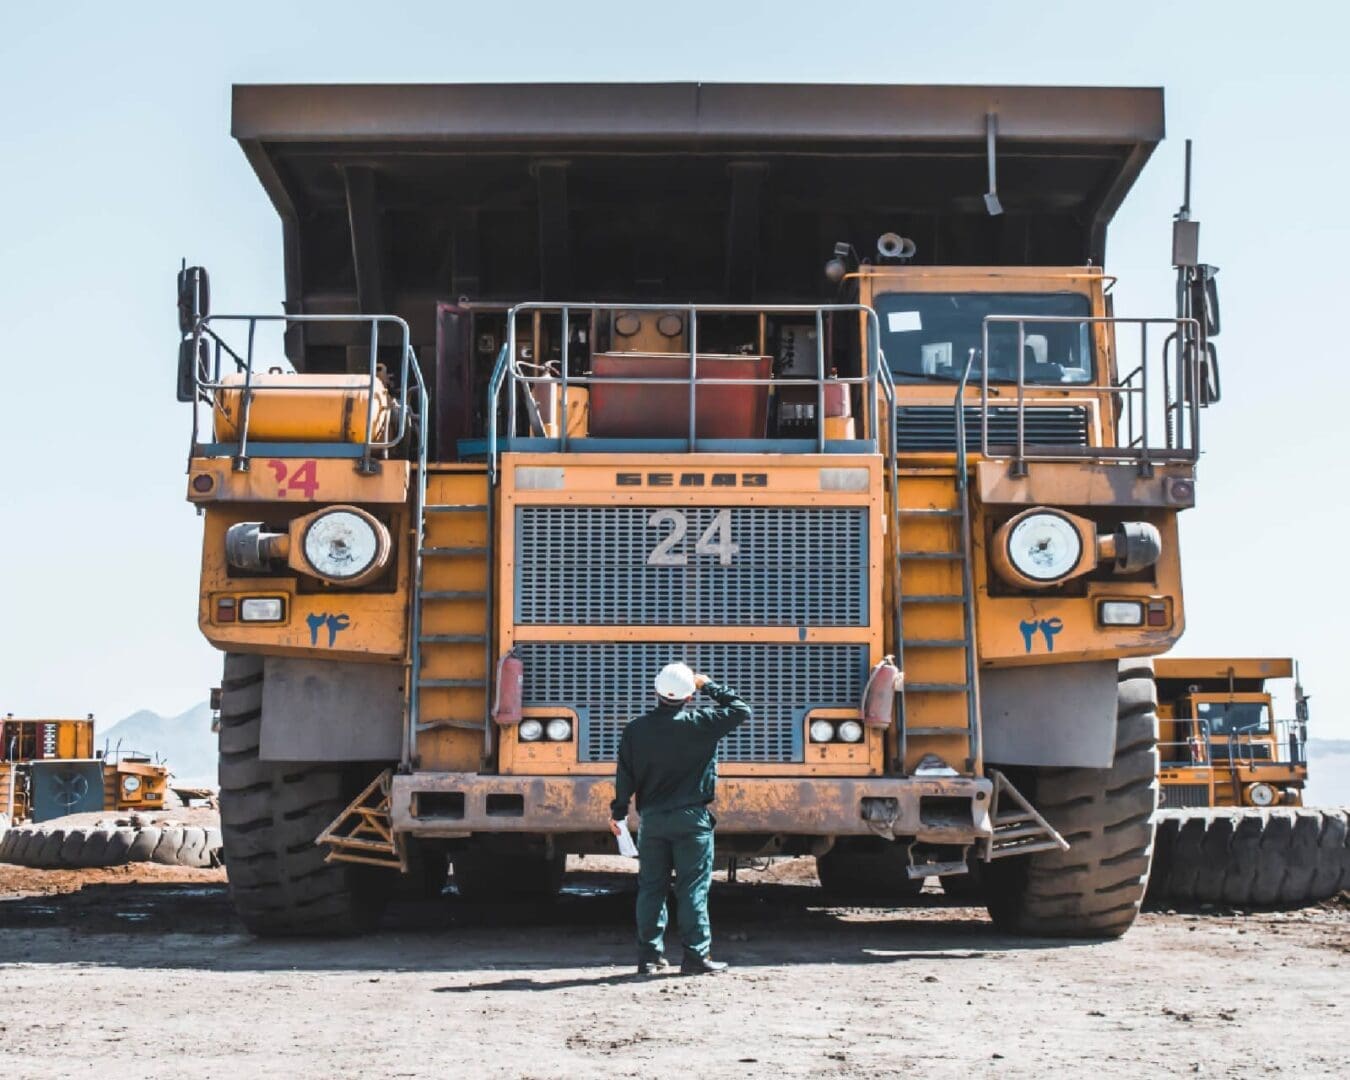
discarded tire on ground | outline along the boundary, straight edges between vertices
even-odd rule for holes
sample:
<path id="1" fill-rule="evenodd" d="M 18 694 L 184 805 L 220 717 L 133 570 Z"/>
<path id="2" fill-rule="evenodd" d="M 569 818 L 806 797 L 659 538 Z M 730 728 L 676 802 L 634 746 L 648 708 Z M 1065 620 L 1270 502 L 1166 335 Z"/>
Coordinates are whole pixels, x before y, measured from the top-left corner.
<path id="1" fill-rule="evenodd" d="M 1068 851 L 1055 850 L 992 861 L 983 868 L 987 907 L 996 926 L 1006 932 L 1051 937 L 1118 938 L 1134 923 L 1144 897 L 1154 838 L 1153 816 L 1157 802 L 1157 696 L 1151 661 L 1138 657 L 1119 664 L 1115 754 L 1111 768 L 1006 768 L 1008 776 L 1071 845 Z"/>
<path id="2" fill-rule="evenodd" d="M 1149 903 L 1214 904 L 1261 907 L 1296 907 L 1325 900 L 1350 887 L 1350 810 L 1291 807 L 1272 808 L 1222 808 L 1161 811 L 1158 816 L 1156 849 L 1148 893 Z"/>
<path id="3" fill-rule="evenodd" d="M 115 866 L 135 862 L 149 862 L 194 868 L 206 868 L 221 865 L 221 838 L 218 828 L 173 823 L 139 826 L 110 823 L 78 827 L 48 827 L 44 825 L 22 825 L 10 828 L 0 842 L 0 862 L 46 869 L 70 869 Z"/>

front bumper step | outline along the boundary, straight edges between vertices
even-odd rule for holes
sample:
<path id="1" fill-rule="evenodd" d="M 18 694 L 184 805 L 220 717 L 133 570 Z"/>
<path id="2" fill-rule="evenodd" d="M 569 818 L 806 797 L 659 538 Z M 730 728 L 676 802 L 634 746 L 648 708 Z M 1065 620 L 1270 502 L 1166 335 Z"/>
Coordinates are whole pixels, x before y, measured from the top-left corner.
<path id="1" fill-rule="evenodd" d="M 810 836 L 887 835 L 943 844 L 966 844 L 991 838 L 992 781 L 980 778 L 790 778 L 721 777 L 713 807 L 720 833 L 784 834 Z M 432 837 L 460 837 L 475 833 L 508 832 L 546 834 L 604 832 L 615 788 L 611 777 L 488 776 L 471 773 L 416 772 L 392 777 L 389 804 L 393 832 Z"/>

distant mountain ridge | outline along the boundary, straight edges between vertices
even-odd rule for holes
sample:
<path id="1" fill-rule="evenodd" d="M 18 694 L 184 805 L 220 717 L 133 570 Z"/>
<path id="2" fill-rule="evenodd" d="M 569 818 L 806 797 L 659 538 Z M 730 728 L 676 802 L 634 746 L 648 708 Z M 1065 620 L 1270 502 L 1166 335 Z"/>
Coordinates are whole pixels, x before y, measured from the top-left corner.
<path id="1" fill-rule="evenodd" d="M 214 785 L 216 781 L 216 738 L 211 729 L 211 711 L 207 702 L 202 702 L 175 717 L 165 717 L 149 710 L 140 710 L 104 729 L 97 730 L 95 744 L 97 750 L 112 750 L 139 751 L 167 762 L 177 782 L 192 785 Z"/>

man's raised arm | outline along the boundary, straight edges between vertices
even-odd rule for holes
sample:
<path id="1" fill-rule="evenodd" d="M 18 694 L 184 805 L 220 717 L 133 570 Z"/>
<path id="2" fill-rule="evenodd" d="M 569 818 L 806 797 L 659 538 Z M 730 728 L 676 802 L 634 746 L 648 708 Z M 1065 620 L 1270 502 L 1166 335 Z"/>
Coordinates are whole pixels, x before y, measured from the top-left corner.
<path id="1" fill-rule="evenodd" d="M 737 691 L 726 685 L 712 681 L 708 676 L 701 674 L 695 676 L 697 686 L 715 700 L 716 705 L 699 709 L 696 714 L 701 725 L 716 733 L 720 739 L 751 718 L 752 713 L 750 707 L 740 696 Z"/>

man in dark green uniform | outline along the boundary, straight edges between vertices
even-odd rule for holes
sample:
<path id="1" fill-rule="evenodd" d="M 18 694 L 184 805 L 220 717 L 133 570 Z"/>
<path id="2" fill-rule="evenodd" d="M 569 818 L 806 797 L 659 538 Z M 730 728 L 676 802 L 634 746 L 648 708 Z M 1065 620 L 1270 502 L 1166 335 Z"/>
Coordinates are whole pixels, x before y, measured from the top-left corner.
<path id="1" fill-rule="evenodd" d="M 674 869 L 679 929 L 684 952 L 681 971 L 686 974 L 712 973 L 725 969 L 727 964 L 710 959 L 711 934 L 707 903 L 713 865 L 715 819 L 708 808 L 715 795 L 717 743 L 751 716 L 751 710 L 736 692 L 679 663 L 667 665 L 655 679 L 659 705 L 625 726 L 617 758 L 616 796 L 611 806 L 611 830 L 618 834 L 618 823 L 627 816 L 630 799 L 635 796 L 641 821 L 637 843 L 639 854 L 639 885 L 636 911 L 640 974 L 655 974 L 669 966 L 663 956 L 670 874 Z M 717 703 L 710 708 L 692 708 L 693 697 L 701 688 Z"/>

